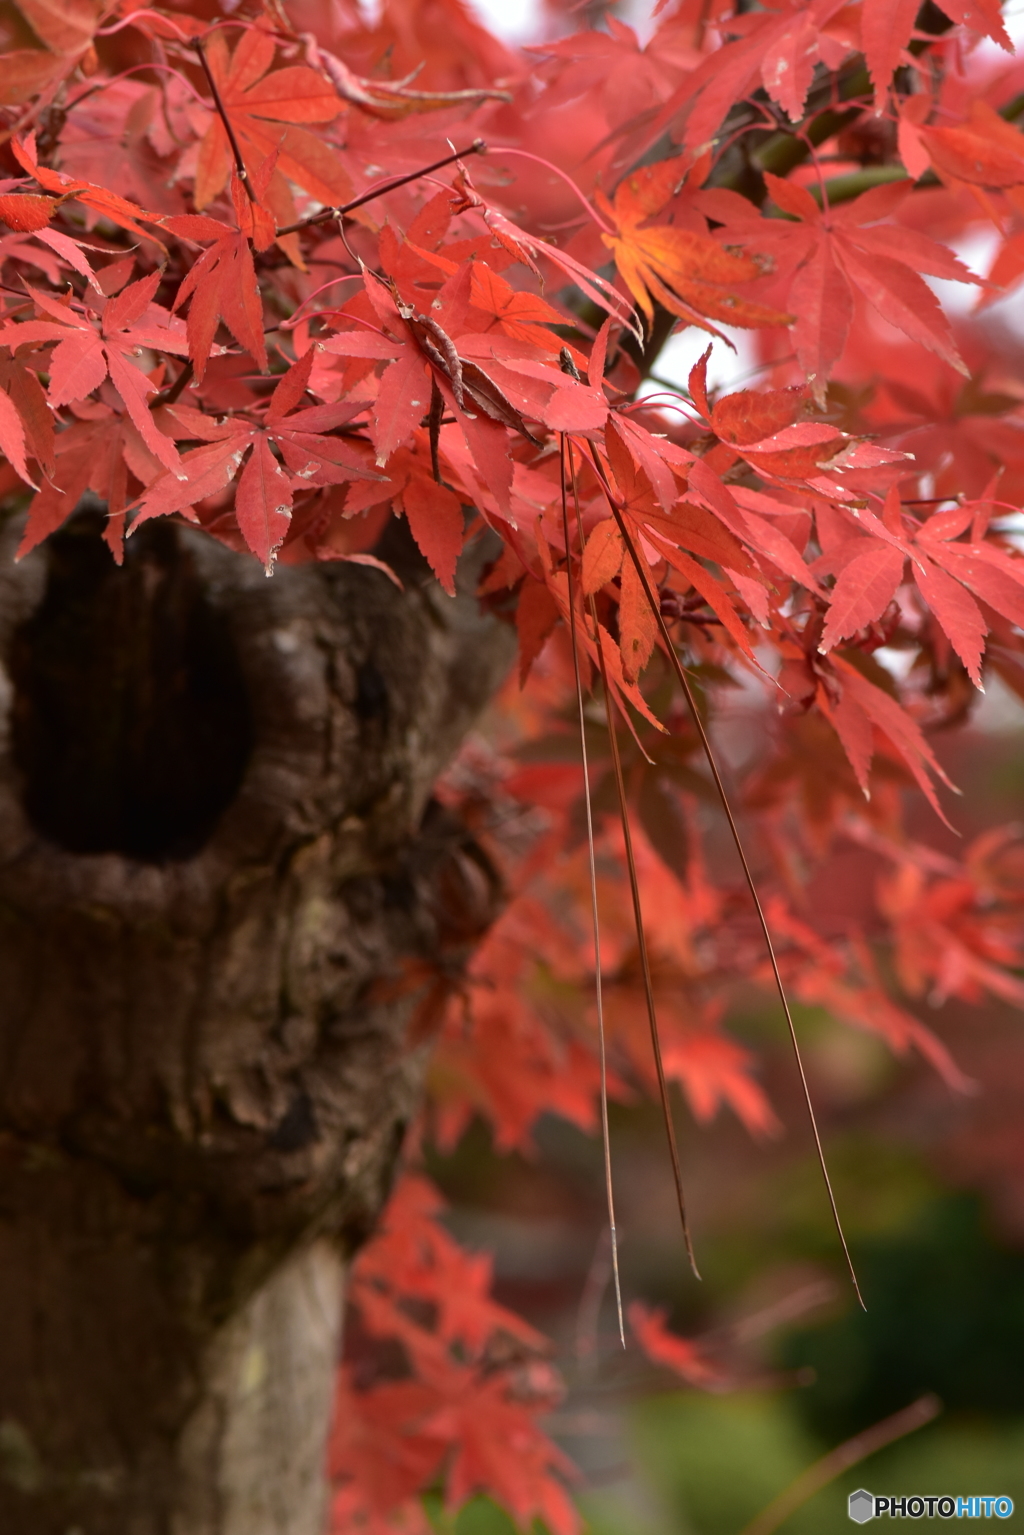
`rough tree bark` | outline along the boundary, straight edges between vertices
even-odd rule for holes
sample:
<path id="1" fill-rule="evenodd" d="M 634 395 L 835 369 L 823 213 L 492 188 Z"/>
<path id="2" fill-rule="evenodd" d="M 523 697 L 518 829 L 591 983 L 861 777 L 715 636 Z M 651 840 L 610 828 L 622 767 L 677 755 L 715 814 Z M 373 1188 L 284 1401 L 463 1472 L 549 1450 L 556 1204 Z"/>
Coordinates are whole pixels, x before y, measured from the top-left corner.
<path id="1" fill-rule="evenodd" d="M 0 1529 L 7 1535 L 321 1535 L 324 1507 L 323 1462 L 346 1259 L 378 1214 L 421 1079 L 425 1053 L 403 1037 L 416 996 L 378 985 L 412 955 L 458 955 L 486 928 L 498 896 L 493 873 L 461 827 L 431 800 L 431 784 L 509 664 L 510 632 L 468 598 L 446 599 L 406 548 L 389 549 L 406 582 L 401 593 L 379 572 L 349 565 L 282 568 L 270 582 L 255 564 L 201 536 L 159 525 L 139 540 L 121 572 L 80 517 L 46 549 L 13 566 L 14 526 L 0 536 L 0 1467 Z"/>

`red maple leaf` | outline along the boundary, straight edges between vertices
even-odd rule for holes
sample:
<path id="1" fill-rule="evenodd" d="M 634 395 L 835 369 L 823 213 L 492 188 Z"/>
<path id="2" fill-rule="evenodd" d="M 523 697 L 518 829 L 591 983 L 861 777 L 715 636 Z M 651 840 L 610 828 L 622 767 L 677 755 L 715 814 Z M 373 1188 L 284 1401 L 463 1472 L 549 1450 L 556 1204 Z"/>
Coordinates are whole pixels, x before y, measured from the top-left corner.
<path id="1" fill-rule="evenodd" d="M 163 274 L 157 271 L 125 288 L 105 303 L 98 325 L 85 313 L 34 288 L 28 289 L 37 307 L 53 319 L 9 324 L 0 331 L 0 342 L 12 347 L 34 342 L 57 342 L 49 361 L 49 404 L 55 408 L 86 398 L 109 377 L 146 446 L 160 463 L 175 474 L 181 473 L 181 460 L 172 442 L 157 428 L 146 399 L 157 387 L 129 360 L 151 345 L 182 356 L 187 350 L 184 338 L 171 324 L 167 312 L 152 303 Z"/>
<path id="2" fill-rule="evenodd" d="M 206 59 L 250 173 L 272 155 L 277 155 L 275 182 L 267 193 L 281 225 L 292 221 L 295 213 L 283 178 L 294 181 L 319 202 L 335 206 L 351 196 L 351 182 L 328 144 L 301 125 L 329 123 L 339 114 L 341 101 L 321 73 L 302 65 L 272 70 L 276 49 L 274 37 L 258 25 L 244 30 L 230 55 L 224 30 L 211 32 L 204 43 Z M 206 207 L 226 185 L 233 166 L 231 146 L 220 115 L 214 112 L 199 147 L 196 165 L 194 199 L 197 210 Z"/>
<path id="3" fill-rule="evenodd" d="M 280 379 L 267 405 L 262 421 L 237 417 L 219 423 L 188 406 L 167 407 L 163 413 L 181 437 L 202 439 L 205 445 L 182 454 L 183 479 L 168 475 L 154 481 L 142 499 L 133 527 L 158 516 L 188 512 L 199 501 L 223 491 L 239 474 L 234 501 L 235 518 L 247 545 L 270 573 L 278 549 L 288 532 L 295 489 L 312 484 L 341 484 L 353 479 L 377 478 L 343 440 L 325 435 L 351 415 L 348 406 L 313 406 L 299 409 L 313 360 L 311 349 Z"/>

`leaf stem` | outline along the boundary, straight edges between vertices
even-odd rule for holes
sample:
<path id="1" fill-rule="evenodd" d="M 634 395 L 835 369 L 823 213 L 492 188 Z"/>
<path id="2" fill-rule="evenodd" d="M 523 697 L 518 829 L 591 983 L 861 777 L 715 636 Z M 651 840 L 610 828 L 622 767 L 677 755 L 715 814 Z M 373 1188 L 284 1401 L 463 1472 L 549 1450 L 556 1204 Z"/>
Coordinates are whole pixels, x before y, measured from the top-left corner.
<path id="1" fill-rule="evenodd" d="M 209 65 L 201 40 L 197 37 L 193 39 L 191 45 L 198 57 L 211 92 L 216 110 L 223 124 L 233 156 L 238 177 L 245 190 L 250 202 L 255 203 L 257 199 L 250 183 L 248 173 L 235 132 L 223 102 L 217 83 Z"/>
<path id="2" fill-rule="evenodd" d="M 566 549 L 568 598 L 571 642 L 578 709 L 580 745 L 583 770 L 587 830 L 595 972 L 595 996 L 599 1038 L 600 1098 L 606 1199 L 619 1333 L 622 1348 L 626 1348 L 619 1267 L 611 1162 L 608 1108 L 606 1039 L 603 1009 L 599 915 L 597 897 L 595 848 L 582 684 L 580 665 L 566 486 L 566 435 L 560 432 L 560 474 L 563 529 Z M 573 473 L 573 486 L 575 495 L 575 477 Z"/>
<path id="3" fill-rule="evenodd" d="M 309 217 L 277 230 L 278 236 L 299 232 L 317 225 L 338 219 L 380 196 L 410 182 L 432 173 L 470 155 L 485 153 L 488 145 L 478 137 L 468 148 L 457 150 L 430 164 L 398 177 L 389 179 L 386 184 L 372 189 L 346 204 L 325 209 Z"/>
<path id="4" fill-rule="evenodd" d="M 649 960 L 621 760 L 609 686 L 594 597 L 590 596 L 590 609 L 595 630 L 603 687 L 605 713 L 618 800 L 645 996 L 660 1097 L 686 1251 L 693 1274 L 697 1279 L 701 1278 L 696 1262 L 686 1208 L 679 1155 L 666 1076 L 664 1069 Z"/>
<path id="5" fill-rule="evenodd" d="M 630 534 L 621 510 L 611 491 L 592 445 L 588 445 L 590 457 L 656 621 L 669 659 L 685 697 L 729 825 L 768 954 L 773 975 L 786 1020 L 817 1154 L 834 1222 L 858 1302 L 866 1310 L 842 1225 L 828 1170 L 795 1026 L 770 932 L 727 793 L 705 726 L 700 716 L 690 684 L 671 637 L 649 574 Z"/>

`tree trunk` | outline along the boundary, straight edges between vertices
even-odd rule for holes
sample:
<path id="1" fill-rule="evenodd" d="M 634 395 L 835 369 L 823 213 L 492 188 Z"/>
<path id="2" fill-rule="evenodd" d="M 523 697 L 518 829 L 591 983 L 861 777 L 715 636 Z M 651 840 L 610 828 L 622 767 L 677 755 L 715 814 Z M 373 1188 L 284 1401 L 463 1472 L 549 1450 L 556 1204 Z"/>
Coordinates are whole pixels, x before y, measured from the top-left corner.
<path id="1" fill-rule="evenodd" d="M 393 981 L 409 956 L 457 965 L 492 917 L 498 894 L 492 870 L 458 823 L 431 800 L 432 783 L 509 664 L 511 632 L 465 597 L 446 599 L 395 530 L 389 554 L 406 584 L 401 592 L 380 572 L 347 564 L 280 569 L 269 583 L 257 565 L 200 535 L 158 524 L 139 538 L 119 572 L 82 517 L 21 567 L 11 564 L 15 528 L 0 538 L 0 1326 L 0 1529 L 7 1535 L 321 1535 L 325 1510 L 324 1459 L 346 1257 L 373 1225 L 421 1085 L 425 1046 L 405 1042 L 417 992 Z"/>

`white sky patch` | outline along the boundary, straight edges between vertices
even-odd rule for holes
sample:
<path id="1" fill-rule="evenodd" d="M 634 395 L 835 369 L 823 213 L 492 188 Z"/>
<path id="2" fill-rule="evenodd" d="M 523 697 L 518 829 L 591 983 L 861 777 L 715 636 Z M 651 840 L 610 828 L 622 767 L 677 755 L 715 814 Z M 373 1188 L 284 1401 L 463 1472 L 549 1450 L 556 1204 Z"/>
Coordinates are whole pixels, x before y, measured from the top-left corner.
<path id="1" fill-rule="evenodd" d="M 553 34 L 552 15 L 545 11 L 543 0 L 468 0 L 469 8 L 494 35 L 513 47 L 541 40 Z M 708 387 L 719 392 L 755 384 L 758 370 L 752 334 L 738 331 L 732 335 L 736 353 L 716 339 L 708 369 Z M 685 390 L 689 372 L 712 338 L 692 327 L 670 338 L 659 357 L 655 372 L 674 387 Z M 955 253 L 971 271 L 982 277 L 989 270 L 1000 240 L 995 228 L 978 224 L 950 245 Z M 981 291 L 976 285 L 925 277 L 951 319 L 963 319 L 972 313 Z M 1024 341 L 1024 297 L 1019 289 L 986 309 L 986 317 Z M 615 10 L 620 19 L 636 30 L 643 45 L 648 41 L 657 24 L 652 18 L 655 0 L 622 0 Z M 986 38 L 976 48 L 973 59 L 989 71 L 1009 67 L 1013 57 Z M 1002 13 L 1007 30 L 1018 50 L 1024 42 L 1024 0 L 1010 0 Z M 369 20 L 378 17 L 382 0 L 359 0 L 360 7 Z M 657 392 L 659 385 L 649 381 L 641 390 L 642 397 Z M 570 15 L 566 31 L 575 30 L 581 19 Z"/>
<path id="2" fill-rule="evenodd" d="M 469 7 L 490 32 L 509 45 L 521 45 L 542 40 L 549 31 L 541 0 L 470 0 Z"/>
<path id="3" fill-rule="evenodd" d="M 733 353 L 724 342 L 693 326 L 670 337 L 659 355 L 654 371 L 660 379 L 680 390 L 686 391 L 690 371 L 711 343 L 712 347 L 707 374 L 708 389 L 719 391 L 738 387 L 759 370 L 752 332 L 734 332 L 731 338 L 736 348 Z M 656 393 L 663 387 L 649 378 L 640 390 L 640 398 Z"/>
<path id="4" fill-rule="evenodd" d="M 468 0 L 469 7 L 494 35 L 510 45 L 538 42 L 558 31 L 572 32 L 580 28 L 583 20 L 570 14 L 568 26 L 556 29 L 551 26 L 551 17 L 545 13 L 542 0 Z M 646 45 L 656 28 L 653 13 L 655 0 L 624 0 L 615 7 L 615 16 L 637 32 L 642 46 Z M 380 0 L 359 0 L 362 9 Z"/>

